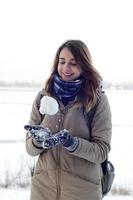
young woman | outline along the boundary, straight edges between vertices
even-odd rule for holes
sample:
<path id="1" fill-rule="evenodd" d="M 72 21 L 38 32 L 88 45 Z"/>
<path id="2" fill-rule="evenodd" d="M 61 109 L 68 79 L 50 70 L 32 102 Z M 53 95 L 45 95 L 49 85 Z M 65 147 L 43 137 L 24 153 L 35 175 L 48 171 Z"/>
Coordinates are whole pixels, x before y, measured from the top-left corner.
<path id="1" fill-rule="evenodd" d="M 65 129 L 66 131 L 58 146 L 58 141 L 54 143 L 47 143 L 47 151 L 44 147 L 41 140 L 33 138 L 28 134 L 26 140 L 26 148 L 28 153 L 32 156 L 38 156 L 38 160 L 36 166 L 32 181 L 31 192 L 31 200 L 101 200 L 102 196 L 101 179 L 102 175 L 101 164 L 107 157 L 110 150 L 111 136 L 112 125 L 111 124 L 111 113 L 109 103 L 106 95 L 102 92 L 101 85 L 101 77 L 95 68 L 93 67 L 89 51 L 86 45 L 81 40 L 68 40 L 60 46 L 57 51 L 50 76 L 46 83 L 44 88 L 38 94 L 33 104 L 30 120 L 30 125 L 40 125 L 45 128 L 48 128 L 54 136 L 59 135 Z M 40 99 L 45 95 L 53 97 L 58 101 L 59 107 L 59 111 L 53 115 L 42 115 L 39 110 L 40 104 Z M 89 112 L 97 104 L 95 113 L 92 122 L 90 132 L 85 114 Z"/>

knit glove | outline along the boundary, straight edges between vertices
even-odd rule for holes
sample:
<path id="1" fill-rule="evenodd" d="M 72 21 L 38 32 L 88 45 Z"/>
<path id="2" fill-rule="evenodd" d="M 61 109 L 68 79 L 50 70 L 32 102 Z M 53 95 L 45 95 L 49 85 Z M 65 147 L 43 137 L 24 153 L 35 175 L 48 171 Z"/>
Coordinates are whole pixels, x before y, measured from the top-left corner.
<path id="1" fill-rule="evenodd" d="M 72 152 L 73 151 L 78 147 L 79 141 L 77 137 L 73 137 L 69 132 L 69 131 L 65 129 L 53 135 L 51 131 L 47 128 L 42 127 L 38 125 L 26 125 L 24 128 L 29 131 L 30 136 L 33 138 L 33 143 L 36 147 L 40 147 L 46 149 L 50 149 L 58 145 L 62 145 L 67 149 Z"/>
<path id="2" fill-rule="evenodd" d="M 64 129 L 65 130 L 62 130 L 56 134 L 55 135 L 58 139 L 59 143 L 63 145 L 65 148 L 71 152 L 75 151 L 79 144 L 79 139 L 76 137 L 72 136 L 68 130 Z"/>
<path id="3" fill-rule="evenodd" d="M 73 137 L 69 132 L 69 131 L 65 129 L 63 130 L 62 130 L 59 132 L 55 134 L 50 136 L 51 137 L 46 138 L 45 142 L 45 146 L 46 145 L 50 148 L 54 147 L 55 146 L 62 145 L 68 150 L 71 152 L 73 152 L 78 147 L 79 141 L 77 137 Z"/>
<path id="4" fill-rule="evenodd" d="M 39 125 L 25 125 L 24 127 L 27 131 L 28 129 L 28 133 L 31 138 L 32 136 L 32 141 L 34 146 L 38 148 L 41 148 L 39 147 L 46 149 L 48 149 L 52 147 L 47 143 L 48 137 L 49 139 L 52 135 L 52 132 L 47 128 L 45 128 Z"/>

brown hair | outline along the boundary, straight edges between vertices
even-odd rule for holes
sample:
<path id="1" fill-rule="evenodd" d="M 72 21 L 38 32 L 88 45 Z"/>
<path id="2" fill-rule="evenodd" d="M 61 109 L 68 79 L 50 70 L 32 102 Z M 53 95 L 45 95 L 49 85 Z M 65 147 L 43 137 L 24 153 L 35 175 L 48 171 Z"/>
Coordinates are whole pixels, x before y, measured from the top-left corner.
<path id="1" fill-rule="evenodd" d="M 63 48 L 68 48 L 73 55 L 75 59 L 81 67 L 83 80 L 82 86 L 80 92 L 80 101 L 83 105 L 85 108 L 85 109 L 89 111 L 95 104 L 97 100 L 97 92 L 99 88 L 100 84 L 100 82 L 102 79 L 100 75 L 93 65 L 92 66 L 92 61 L 90 53 L 85 43 L 79 40 L 68 40 L 62 44 L 58 49 L 56 53 L 53 65 L 51 72 L 51 74 L 47 81 L 45 85 L 45 90 L 47 94 L 53 96 L 52 88 L 53 84 L 54 75 L 58 73 L 57 67 L 58 68 L 59 57 L 60 53 Z"/>

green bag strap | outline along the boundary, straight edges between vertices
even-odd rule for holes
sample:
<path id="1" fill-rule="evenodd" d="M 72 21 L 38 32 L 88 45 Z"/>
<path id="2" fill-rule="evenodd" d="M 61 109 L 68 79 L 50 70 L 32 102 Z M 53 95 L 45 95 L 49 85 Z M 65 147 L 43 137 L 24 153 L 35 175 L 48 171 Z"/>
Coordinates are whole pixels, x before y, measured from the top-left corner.
<path id="1" fill-rule="evenodd" d="M 101 163 L 101 166 L 103 174 L 101 181 L 102 189 L 102 195 L 105 196 L 110 190 L 111 189 L 115 174 L 114 171 L 115 169 L 113 165 L 108 159 L 107 157 L 105 161 Z M 94 116 L 97 108 L 97 106 L 99 102 L 99 100 L 98 100 L 94 107 L 87 113 L 85 113 L 85 117 L 90 131 L 90 135 L 91 135 L 91 131 L 92 127 L 91 127 L 93 119 Z"/>
<path id="2" fill-rule="evenodd" d="M 85 116 L 90 132 L 91 135 L 91 127 L 93 119 L 94 116 L 99 102 L 99 100 L 98 100 L 94 107 L 88 112 L 87 112 Z M 102 170 L 104 175 L 105 175 L 107 168 L 108 158 L 103 162 L 101 164 Z"/>
<path id="3" fill-rule="evenodd" d="M 85 119 L 86 117 L 87 124 L 89 128 L 91 134 L 91 127 L 94 115 L 95 114 L 98 103 L 96 103 L 94 107 L 88 112 L 85 114 Z"/>

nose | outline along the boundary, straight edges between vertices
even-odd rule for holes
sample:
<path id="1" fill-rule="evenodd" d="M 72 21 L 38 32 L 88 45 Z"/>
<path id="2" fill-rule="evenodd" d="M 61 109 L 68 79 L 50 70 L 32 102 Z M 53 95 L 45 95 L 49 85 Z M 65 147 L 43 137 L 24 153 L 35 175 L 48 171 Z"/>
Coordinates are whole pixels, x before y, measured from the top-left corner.
<path id="1" fill-rule="evenodd" d="M 70 71 L 71 70 L 71 66 L 69 62 L 65 64 L 64 67 L 65 72 L 66 71 Z"/>

